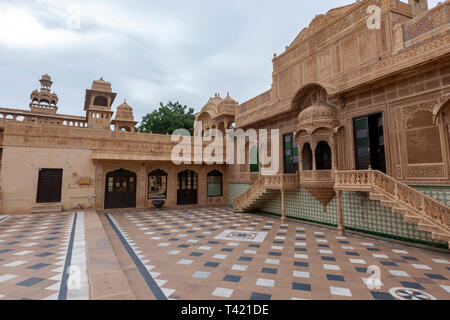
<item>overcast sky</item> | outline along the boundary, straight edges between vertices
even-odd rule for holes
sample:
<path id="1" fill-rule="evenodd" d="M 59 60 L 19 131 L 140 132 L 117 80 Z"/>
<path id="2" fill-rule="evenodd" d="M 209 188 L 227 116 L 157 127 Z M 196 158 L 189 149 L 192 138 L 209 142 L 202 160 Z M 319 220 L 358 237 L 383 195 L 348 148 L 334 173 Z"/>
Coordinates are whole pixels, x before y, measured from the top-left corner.
<path id="1" fill-rule="evenodd" d="M 158 107 L 160 101 L 179 101 L 199 111 L 211 96 L 218 92 L 224 97 L 229 90 L 231 96 L 241 103 L 269 89 L 272 81 L 272 63 L 273 53 L 281 54 L 303 28 L 307 27 L 316 14 L 325 13 L 330 9 L 354 2 L 353 0 L 318 0 L 312 1 L 276 0 L 171 0 L 165 1 L 143 0 L 0 0 L 0 107 L 28 108 L 30 92 L 39 87 L 38 80 L 42 74 L 48 73 L 54 82 L 53 89 L 59 96 L 59 113 L 83 115 L 85 89 L 91 86 L 93 80 L 102 77 L 112 83 L 113 89 L 118 95 L 113 110 L 125 99 L 134 108 L 136 120 L 140 120 L 142 116 Z M 432 0 L 429 7 L 434 6 L 438 1 Z"/>

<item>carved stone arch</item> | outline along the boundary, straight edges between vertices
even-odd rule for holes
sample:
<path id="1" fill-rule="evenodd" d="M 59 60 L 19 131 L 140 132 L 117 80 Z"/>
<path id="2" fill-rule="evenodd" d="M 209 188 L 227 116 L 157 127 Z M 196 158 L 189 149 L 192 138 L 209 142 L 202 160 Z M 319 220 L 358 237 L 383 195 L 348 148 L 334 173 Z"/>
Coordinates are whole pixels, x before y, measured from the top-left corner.
<path id="1" fill-rule="evenodd" d="M 197 118 L 197 121 L 210 121 L 212 119 L 212 115 L 208 112 L 206 111 L 204 111 L 200 113 Z"/>
<path id="2" fill-rule="evenodd" d="M 313 153 L 312 149 L 311 144 L 310 142 L 306 142 L 302 145 L 301 152 L 301 170 L 305 171 L 309 171 L 313 170 Z"/>
<path id="3" fill-rule="evenodd" d="M 317 143 L 314 150 L 314 154 L 316 163 L 316 170 L 331 170 L 332 168 L 332 150 L 330 144 L 325 140 L 327 139 L 320 139 Z"/>
<path id="4" fill-rule="evenodd" d="M 107 107 L 108 105 L 108 99 L 106 97 L 102 96 L 96 96 L 94 99 L 93 105 L 98 106 Z"/>
<path id="5" fill-rule="evenodd" d="M 336 132 L 333 129 L 327 126 L 320 126 L 312 129 L 311 134 L 315 134 L 322 133 L 319 131 L 324 131 L 328 134 L 332 135 Z M 328 143 L 331 141 L 327 141 Z"/>
<path id="6" fill-rule="evenodd" d="M 335 86 L 328 84 L 322 84 L 313 82 L 305 85 L 300 89 L 299 89 L 294 97 L 291 102 L 291 110 L 295 111 L 296 110 L 301 111 L 314 104 L 320 102 L 327 102 L 330 96 L 334 96 L 338 90 Z"/>
<path id="7" fill-rule="evenodd" d="M 120 126 L 119 129 L 119 131 L 132 132 L 132 130 L 130 126 Z"/>
<path id="8" fill-rule="evenodd" d="M 429 103 L 419 105 L 406 108 L 404 123 L 406 134 L 406 140 L 408 159 L 408 163 L 414 165 L 436 163 L 441 163 L 443 160 L 443 155 L 442 142 L 440 138 L 441 133 L 439 127 L 434 120 L 434 114 L 432 105 Z"/>
<path id="9" fill-rule="evenodd" d="M 450 124 L 450 95 L 443 99 L 444 101 L 435 106 L 433 112 L 433 123 L 438 124 L 439 119 L 440 115 L 442 115 L 444 120 L 444 123 L 449 124 Z"/>

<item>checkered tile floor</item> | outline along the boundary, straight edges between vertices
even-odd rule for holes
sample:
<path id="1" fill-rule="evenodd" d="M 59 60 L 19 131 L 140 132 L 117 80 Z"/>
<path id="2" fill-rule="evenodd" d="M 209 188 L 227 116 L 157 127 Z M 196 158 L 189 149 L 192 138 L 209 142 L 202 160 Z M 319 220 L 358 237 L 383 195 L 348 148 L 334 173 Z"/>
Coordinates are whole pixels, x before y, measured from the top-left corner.
<path id="1" fill-rule="evenodd" d="M 57 299 L 61 284 L 62 277 L 72 225 L 74 214 L 52 214 L 48 215 L 13 216 L 0 221 L 0 299 L 8 300 L 35 299 Z"/>
<path id="2" fill-rule="evenodd" d="M 149 289 L 169 299 L 193 300 L 220 299 L 264 300 L 317 299 L 450 299 L 450 260 L 448 254 L 413 248 L 382 241 L 367 239 L 350 235 L 341 238 L 335 231 L 293 222 L 282 224 L 277 218 L 247 214 L 236 214 L 226 208 L 208 208 L 202 209 L 151 211 L 143 213 L 108 214 L 110 221 L 125 244 L 143 267 L 143 276 L 148 278 Z"/>

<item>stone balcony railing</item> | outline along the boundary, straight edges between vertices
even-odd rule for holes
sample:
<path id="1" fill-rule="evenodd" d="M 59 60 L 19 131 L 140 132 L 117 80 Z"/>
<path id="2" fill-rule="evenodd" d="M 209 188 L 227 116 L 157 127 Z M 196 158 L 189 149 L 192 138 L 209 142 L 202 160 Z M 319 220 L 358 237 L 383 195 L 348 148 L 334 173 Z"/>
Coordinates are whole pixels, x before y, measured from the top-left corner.
<path id="1" fill-rule="evenodd" d="M 24 123 L 30 125 L 37 125 L 60 126 L 87 128 L 88 124 L 85 117 L 60 114 L 52 114 L 38 113 L 30 111 L 17 109 L 4 108 L 0 108 L 0 126 L 4 126 L 6 122 L 12 121 L 20 123 Z"/>

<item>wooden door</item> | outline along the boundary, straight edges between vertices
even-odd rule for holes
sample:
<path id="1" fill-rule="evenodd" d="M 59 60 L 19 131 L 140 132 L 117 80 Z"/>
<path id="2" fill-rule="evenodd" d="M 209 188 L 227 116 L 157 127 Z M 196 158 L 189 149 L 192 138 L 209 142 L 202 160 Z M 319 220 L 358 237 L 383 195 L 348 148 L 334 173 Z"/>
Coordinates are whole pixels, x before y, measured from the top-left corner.
<path id="1" fill-rule="evenodd" d="M 62 183 L 63 169 L 40 169 L 39 172 L 37 198 L 36 203 L 57 203 L 61 202 L 61 195 Z"/>
<path id="2" fill-rule="evenodd" d="M 105 194 L 105 209 L 136 208 L 136 196 L 137 176 L 135 173 L 122 169 L 116 171 L 108 173 L 106 177 Z"/>
<path id="3" fill-rule="evenodd" d="M 195 172 L 188 170 L 178 173 L 177 190 L 178 188 L 177 195 L 177 205 L 193 205 L 197 204 L 198 198 L 198 176 Z"/>

